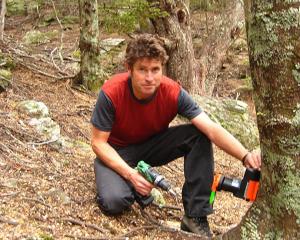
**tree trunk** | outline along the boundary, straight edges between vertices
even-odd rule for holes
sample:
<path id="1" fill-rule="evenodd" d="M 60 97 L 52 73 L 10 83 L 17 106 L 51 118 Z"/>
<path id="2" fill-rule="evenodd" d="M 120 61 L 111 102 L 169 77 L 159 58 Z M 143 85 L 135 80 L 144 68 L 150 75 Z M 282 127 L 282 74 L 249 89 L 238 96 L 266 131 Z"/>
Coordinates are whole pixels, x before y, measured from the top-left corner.
<path id="1" fill-rule="evenodd" d="M 222 239 L 300 239 L 300 152 L 300 29 L 299 17 L 300 13 L 300 1 L 263 1 L 245 0 L 245 12 L 247 24 L 247 32 L 251 71 L 251 76 L 253 80 L 254 93 L 263 159 L 261 189 L 257 200 L 249 210 L 239 226 L 226 234 Z"/>
<path id="2" fill-rule="evenodd" d="M 201 89 L 199 83 L 199 70 L 195 60 L 194 52 L 190 27 L 190 22 L 189 1 L 179 0 L 176 1 L 172 0 L 159 0 L 160 10 L 168 12 L 168 16 L 151 20 L 155 29 L 155 32 L 160 36 L 169 40 L 169 44 L 167 44 L 167 48 L 169 56 L 169 60 L 166 67 L 167 75 L 173 79 L 181 83 L 184 88 L 191 93 L 201 93 Z M 152 0 L 147 0 L 150 2 L 156 2 Z"/>
<path id="3" fill-rule="evenodd" d="M 2 0 L 1 2 L 1 6 L 0 21 L 0 40 L 3 41 L 4 33 L 5 20 L 6 8 L 6 0 Z"/>
<path id="4" fill-rule="evenodd" d="M 224 8 L 221 12 L 214 20 L 212 31 L 204 42 L 199 54 L 200 56 L 199 60 L 200 70 L 200 80 L 203 91 L 206 95 L 211 96 L 215 87 L 217 83 L 217 78 L 227 51 L 235 37 L 236 38 L 235 34 L 241 30 L 244 19 L 244 15 L 243 6 L 240 0 L 227 0 L 225 4 Z"/>
<path id="5" fill-rule="evenodd" d="M 222 65 L 223 56 L 224 56 L 233 39 L 231 34 L 243 20 L 243 9 L 239 0 L 226 1 L 226 7 L 220 15 L 214 21 L 213 31 L 206 40 L 201 51 L 199 61 L 195 59 L 190 22 L 189 1 L 172 1 L 160 0 L 160 9 L 167 12 L 169 16 L 152 20 L 156 33 L 161 36 L 169 40 L 171 44 L 167 44 L 168 53 L 170 57 L 166 67 L 167 75 L 175 80 L 180 82 L 185 89 L 190 93 L 194 94 L 211 95 L 216 83 L 218 73 Z M 152 3 L 153 0 L 147 0 Z"/>
<path id="6" fill-rule="evenodd" d="M 81 53 L 81 67 L 80 72 L 74 81 L 77 85 L 79 83 L 84 85 L 88 89 L 92 91 L 97 91 L 104 81 L 104 75 L 100 63 L 99 33 L 98 20 L 98 15 L 97 0 L 79 0 L 80 22 L 80 40 L 79 45 Z"/>

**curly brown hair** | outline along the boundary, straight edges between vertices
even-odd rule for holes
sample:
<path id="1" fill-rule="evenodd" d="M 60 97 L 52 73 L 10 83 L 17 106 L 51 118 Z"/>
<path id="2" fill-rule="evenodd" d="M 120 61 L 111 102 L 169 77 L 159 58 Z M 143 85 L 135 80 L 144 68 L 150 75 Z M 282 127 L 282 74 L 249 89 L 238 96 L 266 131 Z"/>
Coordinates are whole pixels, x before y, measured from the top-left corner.
<path id="1" fill-rule="evenodd" d="M 158 36 L 149 34 L 140 34 L 128 43 L 126 50 L 125 61 L 128 65 L 131 69 L 132 68 L 134 64 L 138 59 L 143 58 L 151 58 L 160 60 L 163 66 L 167 61 L 168 59 L 168 56 L 165 49 L 163 45 L 164 45 L 163 41 L 158 38 Z"/>

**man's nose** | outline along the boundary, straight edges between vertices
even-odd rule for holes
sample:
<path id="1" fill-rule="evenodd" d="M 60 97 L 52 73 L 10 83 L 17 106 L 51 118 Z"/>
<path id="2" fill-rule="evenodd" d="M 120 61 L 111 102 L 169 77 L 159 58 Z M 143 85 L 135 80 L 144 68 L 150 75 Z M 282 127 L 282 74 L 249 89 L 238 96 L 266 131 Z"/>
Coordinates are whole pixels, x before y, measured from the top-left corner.
<path id="1" fill-rule="evenodd" d="M 151 81 L 155 78 L 152 76 L 154 76 L 152 72 L 151 71 L 147 71 L 146 74 L 145 80 L 146 79 L 147 81 Z"/>

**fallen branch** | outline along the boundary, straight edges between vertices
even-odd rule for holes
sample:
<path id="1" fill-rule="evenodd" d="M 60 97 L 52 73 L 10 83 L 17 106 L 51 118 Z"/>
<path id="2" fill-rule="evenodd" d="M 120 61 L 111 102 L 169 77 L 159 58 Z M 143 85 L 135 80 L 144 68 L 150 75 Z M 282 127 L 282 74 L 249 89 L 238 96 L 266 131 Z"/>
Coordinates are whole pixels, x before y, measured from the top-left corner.
<path id="1" fill-rule="evenodd" d="M 60 67 L 56 65 L 58 64 L 56 64 L 54 59 L 53 54 L 57 49 L 57 47 L 56 47 L 51 51 L 50 55 L 52 62 L 55 68 L 60 72 L 61 72 L 63 71 L 59 68 Z"/>
<path id="2" fill-rule="evenodd" d="M 13 193 L 4 194 L 0 195 L 0 198 L 8 197 L 12 197 L 17 195 L 21 192 L 11 192 Z"/>
<path id="3" fill-rule="evenodd" d="M 48 73 L 42 71 L 42 70 L 35 68 L 32 67 L 23 63 L 22 61 L 18 61 L 21 65 L 35 72 L 37 72 L 41 74 L 55 79 L 60 80 L 72 78 L 76 77 L 75 76 L 75 75 L 64 76 L 60 76 L 58 77 Z"/>
<path id="4" fill-rule="evenodd" d="M 157 207 L 161 209 L 165 208 L 163 209 L 169 209 L 173 210 L 182 211 L 182 208 L 180 207 L 175 206 L 171 205 L 164 205 L 162 206 L 158 204 L 153 202 L 152 204 Z"/>
<path id="5" fill-rule="evenodd" d="M 38 199 L 31 198 L 25 197 L 20 198 L 23 200 L 31 201 L 42 204 L 43 205 L 49 208 L 51 208 L 51 206 Z"/>
<path id="6" fill-rule="evenodd" d="M 58 141 L 59 138 L 55 139 L 54 139 L 42 142 L 29 142 L 26 144 L 30 145 L 37 146 L 45 145 Z"/>
<path id="7" fill-rule="evenodd" d="M 61 33 L 60 44 L 61 44 L 58 52 L 58 57 L 59 55 L 62 64 L 64 63 L 63 61 L 63 57 L 61 53 L 62 51 L 63 46 L 63 42 L 64 30 L 61 22 L 59 18 L 58 17 L 57 11 L 55 5 L 55 4 L 53 0 L 51 0 L 53 8 L 53 9 L 55 13 L 56 18 L 59 24 L 61 29 Z"/>
<path id="8" fill-rule="evenodd" d="M 105 229 L 101 228 L 98 226 L 94 224 L 91 224 L 83 222 L 82 221 L 70 218 L 63 218 L 62 221 L 69 222 L 75 225 L 77 225 L 85 227 L 91 228 L 95 230 L 99 231 L 103 233 L 108 232 Z"/>
<path id="9" fill-rule="evenodd" d="M 145 210 L 141 209 L 140 210 L 140 211 L 143 217 L 155 226 L 160 230 L 162 231 L 169 232 L 177 234 L 185 235 L 185 238 L 183 239 L 208 239 L 205 237 L 201 236 L 194 233 L 191 233 L 183 231 L 179 229 L 173 227 L 167 226 L 161 223 L 155 219 L 148 213 Z M 174 239 L 176 238 L 175 236 Z"/>
<path id="10" fill-rule="evenodd" d="M 19 224 L 16 220 L 10 219 L 5 218 L 0 215 L 0 222 L 10 224 L 10 225 L 17 226 Z"/>
<path id="11" fill-rule="evenodd" d="M 149 229 L 147 230 L 157 228 L 156 226 L 152 225 L 147 225 L 143 226 L 134 228 L 128 232 L 119 236 L 119 238 L 132 236 L 134 232 L 135 233 L 139 231 L 145 229 Z"/>
<path id="12" fill-rule="evenodd" d="M 125 237 L 121 238 L 117 238 L 107 237 L 106 236 L 102 237 L 89 237 L 75 236 L 67 234 L 68 235 L 64 235 L 65 237 L 72 238 L 78 240 L 109 240 L 107 239 L 114 240 L 127 240 L 130 238 Z"/>

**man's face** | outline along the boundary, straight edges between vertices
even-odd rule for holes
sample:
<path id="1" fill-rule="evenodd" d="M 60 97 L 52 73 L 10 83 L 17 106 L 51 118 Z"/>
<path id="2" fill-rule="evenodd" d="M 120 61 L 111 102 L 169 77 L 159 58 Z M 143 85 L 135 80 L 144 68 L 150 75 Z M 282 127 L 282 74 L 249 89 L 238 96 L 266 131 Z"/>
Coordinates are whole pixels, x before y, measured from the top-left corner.
<path id="1" fill-rule="evenodd" d="M 130 75 L 131 75 L 132 81 L 133 92 L 136 98 L 141 99 L 145 99 L 152 96 L 153 95 L 160 84 L 162 76 L 162 65 L 161 61 L 157 59 L 147 58 L 141 58 L 135 62 L 133 66 L 129 71 Z"/>

